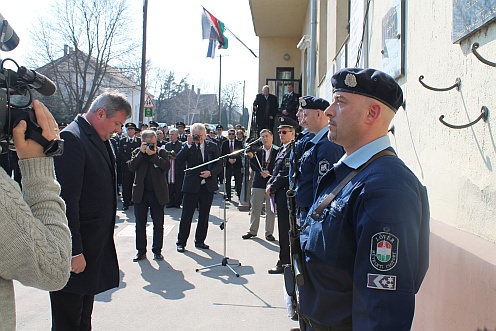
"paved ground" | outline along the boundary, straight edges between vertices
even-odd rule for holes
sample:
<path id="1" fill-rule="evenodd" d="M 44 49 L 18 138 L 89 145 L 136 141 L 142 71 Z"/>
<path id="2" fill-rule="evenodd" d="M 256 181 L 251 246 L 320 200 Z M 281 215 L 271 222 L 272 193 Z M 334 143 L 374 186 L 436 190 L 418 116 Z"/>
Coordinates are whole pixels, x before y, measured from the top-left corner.
<path id="1" fill-rule="evenodd" d="M 263 234 L 264 217 L 261 222 L 260 237 L 244 241 L 241 237 L 248 230 L 250 213 L 238 211 L 236 202 L 227 203 L 227 254 L 231 263 L 240 262 L 242 266 L 232 266 L 241 275 L 237 278 L 225 265 L 195 272 L 199 268 L 220 263 L 224 255 L 224 233 L 219 226 L 224 218 L 224 212 L 221 194 L 215 194 L 211 213 L 209 230 L 206 243 L 210 245 L 210 250 L 195 249 L 193 240 L 196 223 L 192 227 L 192 233 L 184 254 L 176 253 L 175 246 L 181 209 L 166 209 L 164 241 L 164 261 L 154 261 L 150 250 L 147 259 L 136 263 L 131 262 L 135 254 L 133 206 L 126 212 L 118 211 L 115 240 L 120 264 L 121 286 L 96 296 L 93 318 L 93 330 L 288 330 L 298 324 L 287 317 L 283 293 L 283 275 L 268 275 L 267 270 L 274 266 L 278 256 L 278 243 L 265 241 Z M 51 325 L 48 293 L 25 287 L 16 282 L 16 291 L 18 330 L 49 330 Z M 147 239 L 151 248 L 151 236 Z M 147 230 L 151 230 L 150 222 Z"/>

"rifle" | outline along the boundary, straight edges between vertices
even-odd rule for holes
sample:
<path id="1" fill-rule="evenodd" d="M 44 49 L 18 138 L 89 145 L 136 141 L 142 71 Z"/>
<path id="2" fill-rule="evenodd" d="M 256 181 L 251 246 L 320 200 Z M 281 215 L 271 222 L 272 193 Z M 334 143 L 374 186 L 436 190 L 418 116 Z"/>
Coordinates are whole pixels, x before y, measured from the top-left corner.
<path id="1" fill-rule="evenodd" d="M 294 172 L 290 183 L 290 187 L 286 194 L 289 213 L 289 226 L 290 224 L 289 236 L 291 259 L 291 266 L 284 269 L 284 275 L 285 287 L 288 294 L 292 299 L 293 307 L 298 314 L 298 317 L 301 331 L 305 331 L 306 327 L 305 324 L 299 316 L 296 290 L 296 286 L 304 286 L 304 279 L 301 266 L 302 264 L 302 258 L 300 242 L 300 228 L 297 223 L 296 208 L 296 186 L 297 174 L 299 163 L 299 157 L 296 153 L 294 139 L 291 142 L 291 148 L 293 155 L 293 160 Z"/>

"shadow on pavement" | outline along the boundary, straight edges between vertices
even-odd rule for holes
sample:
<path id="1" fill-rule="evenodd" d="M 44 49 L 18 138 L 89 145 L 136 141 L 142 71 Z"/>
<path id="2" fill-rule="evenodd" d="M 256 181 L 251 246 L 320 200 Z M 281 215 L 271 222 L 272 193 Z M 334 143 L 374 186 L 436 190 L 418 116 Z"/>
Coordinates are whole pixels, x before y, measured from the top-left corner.
<path id="1" fill-rule="evenodd" d="M 95 301 L 104 302 L 111 302 L 112 300 L 112 294 L 117 291 L 126 287 L 126 282 L 123 281 L 124 275 L 124 273 L 120 268 L 119 273 L 119 287 L 108 290 L 95 296 Z"/>
<path id="2" fill-rule="evenodd" d="M 146 291 L 154 293 L 168 300 L 178 300 L 185 297 L 184 292 L 195 288 L 195 286 L 187 281 L 185 279 L 183 272 L 178 270 L 173 269 L 169 263 L 165 261 L 157 261 L 158 269 L 155 269 L 152 265 L 149 260 L 145 259 L 138 262 L 141 269 L 141 275 L 143 279 L 149 283 L 149 284 L 143 287 Z"/>

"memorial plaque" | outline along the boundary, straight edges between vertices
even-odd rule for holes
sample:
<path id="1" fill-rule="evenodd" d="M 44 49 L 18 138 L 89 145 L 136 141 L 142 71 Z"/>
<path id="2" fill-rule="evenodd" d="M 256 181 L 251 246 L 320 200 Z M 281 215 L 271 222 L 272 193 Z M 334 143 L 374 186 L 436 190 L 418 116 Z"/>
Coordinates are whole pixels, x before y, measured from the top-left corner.
<path id="1" fill-rule="evenodd" d="M 404 72 L 404 58 L 403 54 L 404 50 L 403 33 L 402 25 L 403 27 L 402 0 L 395 0 L 390 8 L 382 20 L 382 67 L 383 71 L 387 73 L 397 80 Z"/>
<path id="2" fill-rule="evenodd" d="M 459 43 L 464 39 L 470 36 L 483 27 L 488 25 L 496 19 L 496 0 L 453 0 L 453 22 L 452 39 L 453 43 Z"/>

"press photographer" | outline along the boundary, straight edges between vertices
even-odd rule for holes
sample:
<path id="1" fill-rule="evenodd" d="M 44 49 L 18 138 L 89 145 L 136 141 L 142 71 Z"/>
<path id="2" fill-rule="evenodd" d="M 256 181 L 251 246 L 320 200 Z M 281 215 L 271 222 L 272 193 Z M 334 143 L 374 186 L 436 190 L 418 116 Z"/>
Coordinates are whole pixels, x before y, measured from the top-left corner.
<path id="1" fill-rule="evenodd" d="M 10 96 L 16 93 L 17 89 L 11 86 L 18 84 L 20 89 L 28 91 L 31 87 L 29 83 L 15 77 L 3 67 L 3 60 L 0 72 L 0 134 L 1 152 L 5 153 L 10 148 L 16 150 L 22 175 L 23 193 L 16 183 L 0 168 L 0 252 L 0 330 L 16 330 L 15 311 L 15 300 L 13 280 L 17 280 L 23 284 L 45 290 L 57 290 L 64 287 L 70 275 L 71 247 L 71 238 L 65 214 L 65 203 L 60 197 L 60 186 L 55 178 L 53 158 L 47 156 L 46 149 L 39 143 L 31 138 L 29 131 L 34 124 L 41 142 L 49 142 L 59 139 L 58 126 L 50 112 L 41 102 L 34 100 L 28 111 L 31 117 L 13 121 L 22 111 L 10 103 Z M 0 13 L 0 50 L 9 51 L 17 46 L 19 39 Z"/>
<path id="2" fill-rule="evenodd" d="M 168 153 L 163 149 L 157 149 L 157 139 L 156 132 L 152 130 L 144 130 L 141 135 L 142 140 L 140 148 L 134 150 L 131 159 L 128 163 L 129 169 L 135 173 L 132 197 L 136 222 L 136 244 L 137 254 L 133 261 L 136 262 L 145 258 L 147 248 L 146 231 L 147 215 L 149 209 L 153 222 L 153 239 L 152 250 L 155 260 L 163 260 L 163 256 L 161 253 L 163 241 L 164 207 L 169 201 L 169 194 L 166 179 L 166 174 L 170 167 Z"/>

